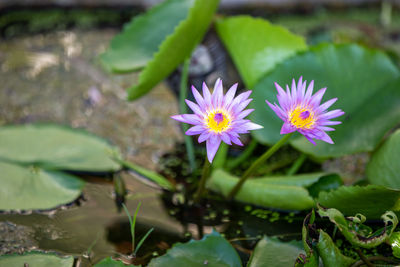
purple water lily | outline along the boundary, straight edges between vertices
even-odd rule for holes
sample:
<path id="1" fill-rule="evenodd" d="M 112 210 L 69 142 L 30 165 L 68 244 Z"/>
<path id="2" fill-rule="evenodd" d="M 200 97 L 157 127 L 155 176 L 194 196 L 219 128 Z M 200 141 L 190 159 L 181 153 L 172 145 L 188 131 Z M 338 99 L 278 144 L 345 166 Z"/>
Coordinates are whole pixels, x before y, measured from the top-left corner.
<path id="1" fill-rule="evenodd" d="M 234 98 L 237 88 L 237 84 L 234 84 L 224 96 L 222 81 L 218 79 L 215 84 L 212 95 L 204 82 L 202 87 L 203 97 L 192 85 L 192 92 L 197 104 L 189 100 L 185 100 L 187 104 L 195 114 L 184 114 L 171 116 L 174 120 L 194 125 L 186 133 L 186 135 L 200 135 L 198 139 L 199 143 L 206 141 L 207 155 L 209 161 L 211 163 L 222 141 L 229 145 L 233 143 L 242 146 L 242 144 L 239 138 L 239 134 L 247 133 L 251 130 L 259 129 L 263 127 L 254 123 L 244 118 L 250 114 L 255 109 L 245 109 L 252 100 L 248 98 L 252 91 L 247 91 Z"/>
<path id="2" fill-rule="evenodd" d="M 326 132 L 327 131 L 334 131 L 335 129 L 327 126 L 340 124 L 340 121 L 331 121 L 331 119 L 344 115 L 344 112 L 340 109 L 338 109 L 327 112 L 327 110 L 331 105 L 337 101 L 337 97 L 329 100 L 322 104 L 320 104 L 326 88 L 322 88 L 312 96 L 314 81 L 311 81 L 306 91 L 306 81 L 302 82 L 302 77 L 300 77 L 297 86 L 295 80 L 293 79 L 291 91 L 288 85 L 286 85 L 286 93 L 276 82 L 275 85 L 278 92 L 277 98 L 280 106 L 275 103 L 272 105 L 270 102 L 266 101 L 270 107 L 284 122 L 280 134 L 286 134 L 297 131 L 306 137 L 312 144 L 316 144 L 313 139 L 318 139 L 328 143 L 333 144 L 332 140 Z"/>

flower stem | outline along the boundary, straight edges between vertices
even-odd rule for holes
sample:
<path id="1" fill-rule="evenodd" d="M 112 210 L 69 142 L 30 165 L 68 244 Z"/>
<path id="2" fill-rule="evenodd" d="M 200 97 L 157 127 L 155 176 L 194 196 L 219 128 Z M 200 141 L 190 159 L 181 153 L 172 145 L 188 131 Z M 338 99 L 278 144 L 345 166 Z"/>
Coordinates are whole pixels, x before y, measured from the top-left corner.
<path id="1" fill-rule="evenodd" d="M 186 105 L 185 100 L 187 97 L 187 89 L 188 77 L 190 61 L 190 57 L 184 61 L 184 62 L 181 75 L 180 87 L 179 98 L 179 108 L 181 113 L 187 113 L 187 109 Z M 190 168 L 192 172 L 196 169 L 195 157 L 194 152 L 194 148 L 193 141 L 191 137 L 184 134 L 185 145 L 188 156 Z M 182 127 L 184 133 L 189 129 L 187 128 L 189 128 L 187 124 L 183 124 Z"/>
<path id="2" fill-rule="evenodd" d="M 286 175 L 293 175 L 297 173 L 297 172 L 300 168 L 307 158 L 307 155 L 303 153 L 296 159 L 296 160 L 287 172 Z"/>
<path id="3" fill-rule="evenodd" d="M 197 203 L 200 201 L 201 197 L 203 194 L 205 189 L 205 185 L 207 180 L 209 176 L 211 164 L 206 157 L 202 172 L 202 176 L 200 181 L 196 192 L 194 196 L 194 202 Z"/>
<path id="4" fill-rule="evenodd" d="M 240 156 L 227 163 L 227 168 L 228 170 L 232 170 L 233 169 L 239 165 L 249 157 L 256 148 L 258 143 L 255 139 L 252 139 L 252 140 L 245 150 L 242 152 Z"/>
<path id="5" fill-rule="evenodd" d="M 253 163 L 244 173 L 239 181 L 231 191 L 228 195 L 227 198 L 228 200 L 233 199 L 244 183 L 261 165 L 279 149 L 293 134 L 294 133 L 289 133 L 284 136 L 274 145 L 270 148 L 254 162 Z"/>

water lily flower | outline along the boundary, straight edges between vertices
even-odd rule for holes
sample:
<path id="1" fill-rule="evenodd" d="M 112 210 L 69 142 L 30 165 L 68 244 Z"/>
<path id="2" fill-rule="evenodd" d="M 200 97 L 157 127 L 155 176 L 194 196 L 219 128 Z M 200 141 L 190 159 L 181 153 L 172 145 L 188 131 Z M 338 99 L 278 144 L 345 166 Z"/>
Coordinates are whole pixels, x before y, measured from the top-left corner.
<path id="1" fill-rule="evenodd" d="M 242 146 L 242 144 L 239 138 L 239 134 L 249 133 L 250 130 L 259 129 L 263 127 L 254 123 L 245 118 L 255 109 L 245 109 L 252 100 L 248 98 L 252 91 L 247 91 L 234 98 L 237 88 L 237 83 L 230 88 L 224 96 L 223 91 L 222 79 L 217 79 L 215 84 L 213 93 L 211 94 L 206 84 L 202 85 L 203 97 L 193 85 L 192 92 L 197 104 L 189 100 L 185 100 L 187 104 L 195 114 L 184 114 L 171 116 L 174 120 L 194 125 L 184 134 L 189 135 L 200 135 L 198 139 L 199 143 L 206 141 L 207 155 L 209 162 L 211 163 L 222 141 L 229 145 L 233 143 Z"/>
<path id="2" fill-rule="evenodd" d="M 331 121 L 331 119 L 344 115 L 344 113 L 341 109 L 337 109 L 327 112 L 328 108 L 338 100 L 335 98 L 331 99 L 322 104 L 320 104 L 326 88 L 322 88 L 312 96 L 314 81 L 311 81 L 306 91 L 306 81 L 302 82 L 302 77 L 300 77 L 297 86 L 295 80 L 293 79 L 291 90 L 290 90 L 288 85 L 286 85 L 286 92 L 275 82 L 275 86 L 278 92 L 277 98 L 280 106 L 275 103 L 273 105 L 267 101 L 266 102 L 269 106 L 284 122 L 280 134 L 286 134 L 297 131 L 306 137 L 312 144 L 316 144 L 313 139 L 318 139 L 328 143 L 333 144 L 332 140 L 326 132 L 329 131 L 334 131 L 335 129 L 327 126 L 340 124 L 340 121 Z"/>

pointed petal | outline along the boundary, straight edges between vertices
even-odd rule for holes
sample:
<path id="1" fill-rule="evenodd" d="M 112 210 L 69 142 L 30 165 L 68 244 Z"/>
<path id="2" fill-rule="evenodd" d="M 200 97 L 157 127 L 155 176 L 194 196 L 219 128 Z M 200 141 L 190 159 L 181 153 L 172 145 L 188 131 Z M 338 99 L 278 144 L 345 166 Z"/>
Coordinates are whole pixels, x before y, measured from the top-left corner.
<path id="1" fill-rule="evenodd" d="M 310 137 L 306 135 L 304 135 L 308 141 L 312 143 L 314 145 L 316 145 L 315 141 Z"/>
<path id="2" fill-rule="evenodd" d="M 320 113 L 326 110 L 327 109 L 337 101 L 337 98 L 332 98 L 334 99 L 331 99 L 327 101 L 321 105 L 316 109 L 316 112 Z"/>
<path id="3" fill-rule="evenodd" d="M 341 116 L 345 114 L 342 110 L 338 109 L 336 109 L 320 115 L 319 118 L 321 120 L 326 120 L 334 118 Z"/>
<path id="4" fill-rule="evenodd" d="M 185 123 L 191 124 L 195 124 L 194 125 L 202 123 L 202 122 L 198 116 L 194 114 L 184 114 L 180 115 L 175 115 L 171 116 L 172 119 Z"/>
<path id="5" fill-rule="evenodd" d="M 193 102 L 189 100 L 185 99 L 186 104 L 190 107 L 192 111 L 196 114 L 203 116 L 204 114 L 200 107 L 196 104 Z"/>
<path id="6" fill-rule="evenodd" d="M 335 129 L 330 127 L 322 126 L 320 126 L 317 128 L 323 131 L 335 131 Z"/>
<path id="7" fill-rule="evenodd" d="M 227 106 L 227 111 L 229 112 L 238 105 L 242 102 L 246 100 L 250 95 L 253 92 L 250 90 L 245 92 L 244 92 L 240 94 L 236 97 L 234 99 L 231 103 L 231 104 Z"/>
<path id="8" fill-rule="evenodd" d="M 338 121 L 334 121 L 324 120 L 323 121 L 319 121 L 318 124 L 321 125 L 338 125 L 342 123 L 343 122 Z"/>
<path id="9" fill-rule="evenodd" d="M 214 135 L 211 135 L 209 139 L 206 141 L 207 155 L 208 159 L 210 163 L 212 162 L 215 155 L 220 145 L 221 141 L 221 140 L 218 136 Z"/>
<path id="10" fill-rule="evenodd" d="M 326 90 L 326 88 L 324 88 L 320 89 L 316 94 L 314 94 L 309 102 L 309 105 L 312 107 L 317 108 L 319 106 L 323 96 Z"/>
<path id="11" fill-rule="evenodd" d="M 243 144 L 238 137 L 239 135 L 235 133 L 229 133 L 231 140 L 234 144 L 241 146 L 243 146 Z"/>
<path id="12" fill-rule="evenodd" d="M 231 87 L 226 94 L 223 101 L 224 103 L 224 108 L 226 108 L 232 101 L 235 95 L 238 85 L 238 83 L 235 83 L 235 84 L 231 86 Z"/>
<path id="13" fill-rule="evenodd" d="M 295 127 L 289 123 L 285 122 L 282 127 L 280 133 L 281 134 L 286 134 L 296 131 L 296 127 Z"/>
<path id="14" fill-rule="evenodd" d="M 249 98 L 251 99 L 247 99 L 243 101 L 234 107 L 233 106 L 232 113 L 236 115 L 237 114 L 244 110 L 245 109 L 253 99 Z"/>
<path id="15" fill-rule="evenodd" d="M 212 106 L 211 99 L 211 94 L 205 82 L 204 81 L 202 87 L 203 95 L 205 103 L 207 109 L 211 107 Z"/>
<path id="16" fill-rule="evenodd" d="M 273 105 L 269 102 L 266 99 L 266 102 L 272 110 L 276 113 L 279 118 L 285 121 L 286 119 L 286 115 L 283 111 L 282 109 L 275 105 Z"/>
<path id="17" fill-rule="evenodd" d="M 334 143 L 330 137 L 329 135 L 322 131 L 321 131 L 319 139 L 330 144 L 334 144 Z"/>
<path id="18" fill-rule="evenodd" d="M 198 142 L 201 143 L 210 138 L 210 137 L 212 133 L 210 132 L 204 131 L 206 132 L 201 133 L 198 139 Z"/>
<path id="19" fill-rule="evenodd" d="M 247 116 L 252 112 L 255 110 L 253 109 L 249 109 L 245 110 L 239 113 L 236 117 L 236 119 L 240 120 L 241 119 L 245 118 Z"/>
<path id="20" fill-rule="evenodd" d="M 222 104 L 223 96 L 223 89 L 222 80 L 219 78 L 218 78 L 215 84 L 213 93 L 212 94 L 212 101 L 214 108 L 220 108 Z"/>
<path id="21" fill-rule="evenodd" d="M 278 95 L 285 96 L 286 96 L 286 93 L 285 92 L 279 84 L 275 82 L 274 84 L 278 92 Z"/>
<path id="22" fill-rule="evenodd" d="M 233 145 L 232 144 L 229 134 L 225 133 L 221 133 L 220 138 L 221 136 L 222 141 L 229 145 Z"/>
<path id="23" fill-rule="evenodd" d="M 314 80 L 312 80 L 309 85 L 306 92 L 304 99 L 304 102 L 307 103 L 308 103 L 311 98 L 313 90 L 314 82 Z"/>
<path id="24" fill-rule="evenodd" d="M 196 101 L 202 110 L 205 111 L 206 109 L 205 103 L 203 98 L 194 86 L 192 86 L 191 89 L 192 89 L 192 93 Z"/>
<path id="25" fill-rule="evenodd" d="M 245 124 L 244 127 L 248 130 L 254 130 L 261 129 L 264 127 L 262 126 L 252 122 L 249 122 Z"/>
<path id="26" fill-rule="evenodd" d="M 202 133 L 206 131 L 206 129 L 201 125 L 197 125 L 192 127 L 188 130 L 187 130 L 185 134 L 190 136 L 193 135 L 197 135 Z"/>
<path id="27" fill-rule="evenodd" d="M 292 93 L 291 97 L 292 95 L 292 99 L 295 105 L 297 105 L 297 92 L 295 79 L 293 79 L 292 82 L 291 93 Z"/>

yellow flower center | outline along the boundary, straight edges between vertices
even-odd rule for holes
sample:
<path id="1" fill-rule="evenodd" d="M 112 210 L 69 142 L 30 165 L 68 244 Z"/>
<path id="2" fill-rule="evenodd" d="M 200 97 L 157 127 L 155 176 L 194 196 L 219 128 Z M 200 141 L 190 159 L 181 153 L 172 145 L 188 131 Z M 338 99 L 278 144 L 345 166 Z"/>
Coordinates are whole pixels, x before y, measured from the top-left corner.
<path id="1" fill-rule="evenodd" d="M 308 109 L 300 106 L 299 106 L 289 113 L 289 120 L 291 124 L 298 128 L 304 128 L 309 129 L 314 125 L 315 121 L 314 117 L 314 113 Z"/>
<path id="2" fill-rule="evenodd" d="M 230 116 L 225 112 L 220 110 L 216 110 L 211 112 L 210 112 L 205 120 L 207 127 L 212 131 L 216 133 L 220 133 L 227 130 L 229 128 L 231 121 Z"/>

